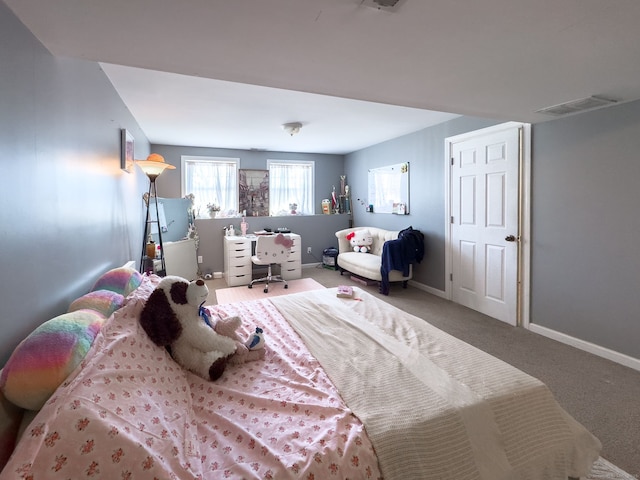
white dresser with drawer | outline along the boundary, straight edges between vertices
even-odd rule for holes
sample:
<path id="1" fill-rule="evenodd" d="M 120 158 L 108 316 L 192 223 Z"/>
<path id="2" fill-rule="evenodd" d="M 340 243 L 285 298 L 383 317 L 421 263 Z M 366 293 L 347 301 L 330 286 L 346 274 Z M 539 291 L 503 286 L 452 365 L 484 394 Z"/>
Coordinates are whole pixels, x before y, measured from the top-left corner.
<path id="1" fill-rule="evenodd" d="M 292 246 L 290 255 L 286 263 L 281 266 L 281 275 L 285 280 L 289 280 L 301 278 L 301 252 L 302 248 L 300 235 L 296 234 L 287 234 L 294 242 Z"/>
<path id="2" fill-rule="evenodd" d="M 251 260 L 253 245 L 255 244 L 257 237 L 253 236 L 246 237 L 242 236 L 224 236 L 224 277 L 228 286 L 248 285 L 252 279 L 252 272 L 253 264 Z M 286 234 L 294 241 L 288 261 L 281 268 L 281 275 L 286 280 L 301 278 L 301 237 L 297 234 Z"/>

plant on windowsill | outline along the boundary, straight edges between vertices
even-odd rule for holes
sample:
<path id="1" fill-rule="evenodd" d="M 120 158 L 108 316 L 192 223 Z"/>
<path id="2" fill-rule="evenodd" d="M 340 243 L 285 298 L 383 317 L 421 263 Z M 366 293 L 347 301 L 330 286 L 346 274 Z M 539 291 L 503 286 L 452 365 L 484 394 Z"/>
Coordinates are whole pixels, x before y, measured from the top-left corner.
<path id="1" fill-rule="evenodd" d="M 207 205 L 207 209 L 211 218 L 216 218 L 217 215 L 220 210 L 220 206 L 214 203 L 208 203 Z"/>

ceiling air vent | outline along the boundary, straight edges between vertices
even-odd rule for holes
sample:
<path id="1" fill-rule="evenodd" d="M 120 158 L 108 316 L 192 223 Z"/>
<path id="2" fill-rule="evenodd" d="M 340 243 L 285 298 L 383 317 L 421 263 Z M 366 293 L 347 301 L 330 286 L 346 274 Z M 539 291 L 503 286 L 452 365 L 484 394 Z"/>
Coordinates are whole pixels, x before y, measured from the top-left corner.
<path id="1" fill-rule="evenodd" d="M 556 116 L 561 116 L 593 109 L 611 105 L 616 103 L 616 101 L 602 97 L 593 96 L 583 98 L 544 108 L 536 111 L 536 112 Z"/>
<path id="2" fill-rule="evenodd" d="M 382 10 L 391 11 L 395 10 L 395 8 L 402 0 L 361 0 L 360 4 L 363 5 L 375 8 Z"/>

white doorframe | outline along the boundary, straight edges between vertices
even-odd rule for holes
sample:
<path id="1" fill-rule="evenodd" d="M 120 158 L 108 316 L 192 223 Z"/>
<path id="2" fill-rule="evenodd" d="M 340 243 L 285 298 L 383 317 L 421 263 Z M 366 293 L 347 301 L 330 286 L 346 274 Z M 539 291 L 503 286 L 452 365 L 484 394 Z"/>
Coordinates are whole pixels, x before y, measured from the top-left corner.
<path id="1" fill-rule="evenodd" d="M 445 211 L 445 298 L 452 300 L 451 274 L 452 270 L 451 223 L 451 160 L 452 144 L 488 134 L 494 134 L 506 129 L 520 128 L 519 205 L 519 235 L 520 239 L 518 247 L 518 292 L 517 321 L 518 325 L 528 329 L 530 321 L 530 246 L 531 239 L 530 226 L 530 198 L 531 142 L 531 125 L 518 122 L 509 122 L 502 124 L 450 137 L 445 138 Z"/>

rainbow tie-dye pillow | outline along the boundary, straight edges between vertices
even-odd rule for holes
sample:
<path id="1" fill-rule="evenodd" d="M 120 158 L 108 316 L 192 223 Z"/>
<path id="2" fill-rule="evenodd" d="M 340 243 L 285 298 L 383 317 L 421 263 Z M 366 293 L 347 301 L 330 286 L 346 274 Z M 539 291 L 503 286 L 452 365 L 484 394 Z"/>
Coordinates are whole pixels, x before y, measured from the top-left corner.
<path id="1" fill-rule="evenodd" d="M 70 312 L 81 310 L 91 310 L 100 313 L 106 320 L 112 313 L 121 308 L 124 302 L 124 296 L 111 290 L 95 290 L 79 298 L 72 302 L 68 310 Z"/>
<path id="2" fill-rule="evenodd" d="M 28 410 L 39 410 L 58 387 L 79 364 L 85 356 L 91 346 L 105 319 L 103 315 L 91 310 L 72 311 L 49 320 L 38 327 L 16 347 L 0 374 L 0 388 L 6 398 L 14 404 Z"/>
<path id="3" fill-rule="evenodd" d="M 126 267 L 119 267 L 111 270 L 102 275 L 96 282 L 90 291 L 105 290 L 112 291 L 126 297 L 132 292 L 139 287 L 142 281 L 142 274 L 132 268 Z"/>
<path id="4" fill-rule="evenodd" d="M 142 275 L 134 269 L 123 267 L 109 270 L 97 280 L 91 292 L 72 302 L 67 313 L 49 320 L 38 327 L 17 346 L 0 373 L 0 471 L 4 466 L 14 448 L 20 424 L 26 410 L 38 411 L 55 391 L 80 364 L 88 352 L 104 322 L 113 312 L 123 306 L 126 297 L 140 286 L 143 279 Z"/>
<path id="5" fill-rule="evenodd" d="M 143 276 L 133 268 L 119 267 L 106 272 L 95 283 L 91 292 L 72 302 L 67 313 L 51 319 L 42 324 L 17 346 L 0 373 L 0 390 L 6 399 L 18 406 L 28 410 L 39 410 L 58 387 L 81 362 L 89 350 L 105 319 L 124 304 L 125 297 L 138 288 L 142 282 Z"/>

